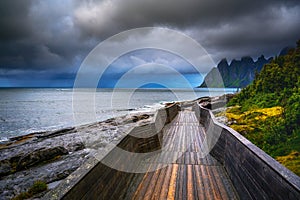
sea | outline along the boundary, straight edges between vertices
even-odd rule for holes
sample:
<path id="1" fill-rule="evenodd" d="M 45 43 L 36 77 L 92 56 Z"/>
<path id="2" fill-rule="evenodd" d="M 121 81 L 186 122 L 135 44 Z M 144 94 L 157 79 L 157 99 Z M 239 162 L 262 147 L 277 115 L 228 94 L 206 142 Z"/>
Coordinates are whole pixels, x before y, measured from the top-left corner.
<path id="1" fill-rule="evenodd" d="M 12 137 L 29 134 L 29 133 L 46 131 L 69 127 L 76 126 L 78 122 L 75 123 L 74 116 L 73 99 L 75 91 L 73 89 L 55 88 L 6 88 L 0 89 L 0 142 L 6 141 Z M 217 96 L 226 93 L 234 93 L 238 90 L 234 88 L 218 89 L 197 88 L 193 90 L 177 89 L 164 89 L 138 89 L 134 90 L 128 89 L 119 89 L 117 92 L 113 89 L 98 89 L 94 91 L 88 91 L 93 93 L 94 110 L 96 118 L 93 121 L 102 121 L 110 118 L 141 111 L 147 111 L 156 109 L 162 106 L 166 102 L 170 102 L 187 100 L 191 100 L 205 96 Z M 86 104 L 86 100 L 82 104 Z M 85 123 L 92 123 L 92 121 Z"/>

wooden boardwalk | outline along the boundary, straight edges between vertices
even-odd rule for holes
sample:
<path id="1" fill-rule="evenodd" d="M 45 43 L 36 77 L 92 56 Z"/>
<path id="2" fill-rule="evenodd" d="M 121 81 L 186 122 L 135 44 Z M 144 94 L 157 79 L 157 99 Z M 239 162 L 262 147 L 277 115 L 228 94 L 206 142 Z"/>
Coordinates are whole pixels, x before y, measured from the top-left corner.
<path id="1" fill-rule="evenodd" d="M 212 150 L 213 156 L 219 156 L 217 160 L 211 155 L 202 158 L 203 147 L 202 143 L 206 134 L 205 129 L 198 121 L 192 108 L 182 107 L 183 111 L 178 111 L 177 105 L 173 105 L 164 111 L 158 110 L 155 123 L 139 126 L 131 130 L 118 144 L 118 148 L 114 148 L 98 162 L 93 159 L 71 175 L 54 190 L 50 191 L 46 199 L 78 200 L 103 199 L 141 200 L 148 199 L 158 200 L 173 199 L 277 199 L 285 199 L 296 200 L 300 199 L 300 178 L 285 168 L 260 149 L 254 145 L 238 133 L 224 125 L 216 123 L 210 111 L 197 105 L 193 107 L 204 126 L 210 130 L 210 136 L 216 135 L 215 130 L 220 130 L 221 134 L 218 141 Z M 168 120 L 174 119 L 168 124 L 160 124 L 166 115 Z M 164 125 L 163 132 L 152 131 Z M 136 136 L 149 136 L 146 134 L 155 134 L 145 138 Z"/>
<path id="2" fill-rule="evenodd" d="M 160 158 L 162 159 L 157 159 L 154 164 L 163 166 L 163 167 L 153 172 L 149 172 L 142 175 L 137 175 L 135 182 L 139 182 L 136 185 L 135 190 L 128 194 L 127 199 L 201 199 L 238 199 L 234 188 L 222 165 L 210 155 L 206 156 L 205 158 L 201 158 L 201 144 L 205 135 L 204 127 L 199 124 L 193 111 L 187 109 L 183 111 L 180 111 L 176 118 L 168 125 L 164 129 L 163 143 L 162 152 Z"/>

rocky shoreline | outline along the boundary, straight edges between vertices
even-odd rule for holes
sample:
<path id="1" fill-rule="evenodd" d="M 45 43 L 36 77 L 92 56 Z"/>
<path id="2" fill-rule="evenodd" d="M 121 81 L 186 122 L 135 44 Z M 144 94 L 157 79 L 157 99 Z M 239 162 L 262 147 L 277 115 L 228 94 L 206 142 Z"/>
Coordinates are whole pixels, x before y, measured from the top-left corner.
<path id="1" fill-rule="evenodd" d="M 150 123 L 155 113 L 155 111 L 145 112 L 136 113 L 109 119 L 105 121 L 74 127 L 66 128 L 54 131 L 39 132 L 12 138 L 7 142 L 0 145 L 0 152 L 1 156 L 0 165 L 0 186 L 1 200 L 11 199 L 17 195 L 27 190 L 33 185 L 35 181 L 41 181 L 47 184 L 48 190 L 34 196 L 32 199 L 40 199 L 48 192 L 57 186 L 63 180 L 82 165 L 85 162 L 107 146 L 111 142 L 120 140 L 132 127 Z M 232 96 L 227 94 L 219 97 L 202 97 L 196 100 L 191 101 L 179 102 L 182 107 L 188 106 L 192 106 L 194 102 L 202 103 L 201 105 L 212 110 L 214 114 L 219 113 L 225 110 L 225 105 Z M 216 118 L 222 123 L 227 123 L 223 116 Z"/>
<path id="2" fill-rule="evenodd" d="M 27 190 L 33 185 L 35 181 L 40 181 L 45 182 L 48 186 L 48 190 L 35 196 L 35 199 L 42 197 L 45 193 L 54 188 L 62 180 L 73 172 L 98 151 L 105 148 L 106 145 L 113 141 L 118 140 L 134 126 L 149 123 L 153 117 L 154 112 L 145 112 L 141 113 L 130 114 L 87 125 L 62 129 L 56 131 L 40 132 L 12 138 L 7 142 L 0 145 L 0 152 L 1 156 L 0 165 L 0 191 L 1 195 L 0 199 L 11 199 L 17 195 Z"/>

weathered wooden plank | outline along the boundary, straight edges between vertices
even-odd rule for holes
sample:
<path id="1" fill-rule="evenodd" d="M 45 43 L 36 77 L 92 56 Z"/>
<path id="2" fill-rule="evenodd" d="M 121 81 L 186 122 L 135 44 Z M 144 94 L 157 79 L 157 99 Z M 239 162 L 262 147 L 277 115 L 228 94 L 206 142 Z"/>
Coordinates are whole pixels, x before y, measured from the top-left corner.
<path id="1" fill-rule="evenodd" d="M 158 198 L 160 195 L 163 184 L 166 174 L 167 169 L 166 168 L 166 167 L 159 169 L 160 173 L 156 182 L 155 187 L 152 194 L 151 199 L 153 200 L 160 199 Z"/>
<path id="2" fill-rule="evenodd" d="M 190 160 L 189 164 L 193 164 L 192 165 L 196 164 L 195 160 L 195 156 L 194 152 L 189 152 L 189 156 Z"/>
<path id="3" fill-rule="evenodd" d="M 138 174 L 130 173 L 125 173 L 121 180 L 119 178 L 116 182 L 116 183 L 115 187 L 111 187 L 110 193 L 109 191 L 108 194 L 111 198 L 112 199 L 125 199 L 126 195 L 132 193 L 132 188 L 136 189 L 137 186 L 133 183 L 138 180 L 140 180 L 137 178 Z"/>
<path id="4" fill-rule="evenodd" d="M 204 186 L 203 181 L 200 170 L 199 165 L 195 165 L 194 164 L 193 169 L 195 176 L 195 188 L 197 195 L 198 199 L 205 199 L 206 195 L 205 194 L 205 190 Z"/>
<path id="5" fill-rule="evenodd" d="M 183 191 L 183 181 L 182 183 L 183 178 L 183 174 L 182 165 L 178 165 L 177 175 L 175 183 L 176 183 L 175 195 L 175 199 L 179 199 L 178 200 L 182 199 Z"/>
<path id="6" fill-rule="evenodd" d="M 182 174 L 183 172 L 183 178 L 182 176 L 183 180 L 182 180 L 183 182 L 182 195 L 182 199 L 187 199 L 187 180 L 188 182 L 187 175 L 187 165 L 182 165 L 182 170 L 183 170 Z"/>
<path id="7" fill-rule="evenodd" d="M 170 178 L 170 182 L 168 192 L 167 199 L 175 199 L 176 196 L 177 182 L 176 182 L 178 174 L 179 166 L 177 164 L 173 164 L 172 167 L 172 173 Z"/>
<path id="8" fill-rule="evenodd" d="M 226 166 L 227 172 L 236 189 L 239 194 L 239 195 L 242 199 L 246 199 L 248 200 L 253 199 L 250 194 L 250 193 L 246 187 L 245 188 L 244 181 L 246 181 L 242 179 L 239 175 L 237 169 L 234 168 L 233 165 L 228 165 Z M 227 158 L 225 161 L 225 163 L 229 163 L 230 161 L 231 160 Z"/>
<path id="9" fill-rule="evenodd" d="M 224 178 L 223 176 L 221 179 L 220 171 L 217 170 L 217 167 L 213 166 L 211 167 L 210 167 L 212 175 L 213 180 L 214 179 L 219 192 L 222 199 L 227 200 L 229 200 L 230 199 L 228 193 L 225 188 L 224 184 L 222 180 L 222 178 Z"/>
<path id="10" fill-rule="evenodd" d="M 214 199 L 213 190 L 209 180 L 209 178 L 205 169 L 205 166 L 200 165 L 199 168 L 200 173 L 201 171 L 201 177 L 203 181 L 203 185 L 205 192 L 205 198 L 208 199 Z"/>
<path id="11" fill-rule="evenodd" d="M 187 165 L 187 199 L 192 200 L 194 200 L 196 196 L 195 196 L 194 192 L 195 194 L 194 187 L 193 171 L 192 165 Z"/>
<path id="12" fill-rule="evenodd" d="M 213 193 L 213 199 L 221 199 L 221 196 L 218 188 L 214 178 L 211 169 L 212 171 L 212 167 L 210 166 L 203 166 L 203 171 L 205 171 L 208 177 L 209 183 L 211 190 L 212 195 Z"/>
<path id="13" fill-rule="evenodd" d="M 143 198 L 145 200 L 151 199 L 151 197 L 153 193 L 156 183 L 161 172 L 161 170 L 156 170 L 152 176 L 149 184 L 145 194 Z"/>
<path id="14" fill-rule="evenodd" d="M 124 188 L 119 192 L 116 190 L 111 197 L 111 199 L 117 199 L 128 200 L 132 200 L 134 196 L 137 189 L 142 181 L 144 177 L 144 174 L 140 173 L 132 173 L 132 177 L 129 182 L 129 185 L 126 187 L 122 187 Z"/>
<path id="15" fill-rule="evenodd" d="M 222 182 L 222 184 L 224 188 L 225 189 L 229 199 L 231 200 L 238 199 L 237 196 L 236 192 L 233 185 L 226 172 L 223 166 L 216 166 L 216 168 L 215 168 L 218 172 L 218 174 Z"/>
<path id="16" fill-rule="evenodd" d="M 166 172 L 164 177 L 163 182 L 161 186 L 161 190 L 158 198 L 156 199 L 167 199 L 170 185 L 171 185 L 170 180 L 171 182 L 172 173 L 172 169 L 173 165 L 168 165 L 166 168 Z"/>
<path id="17" fill-rule="evenodd" d="M 154 173 L 155 172 L 147 172 L 144 176 L 144 177 L 138 187 L 133 197 L 134 200 L 143 200 L 143 198 L 145 194 L 149 184 L 150 184 L 151 179 Z"/>
<path id="18" fill-rule="evenodd" d="M 184 164 L 187 164 L 185 165 L 190 164 L 190 160 L 189 156 L 190 152 L 185 152 L 184 155 Z"/>

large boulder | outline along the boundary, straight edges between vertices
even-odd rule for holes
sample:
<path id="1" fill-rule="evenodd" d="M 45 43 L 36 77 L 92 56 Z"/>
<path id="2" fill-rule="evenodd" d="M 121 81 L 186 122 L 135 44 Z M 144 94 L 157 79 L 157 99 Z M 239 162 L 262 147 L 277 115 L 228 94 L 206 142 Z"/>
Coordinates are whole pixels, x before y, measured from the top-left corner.
<path id="1" fill-rule="evenodd" d="M 17 172 L 18 170 L 27 169 L 35 165 L 37 165 L 43 162 L 51 160 L 59 156 L 68 154 L 68 152 L 65 148 L 61 146 L 56 146 L 58 147 L 48 148 L 44 148 L 36 150 L 27 154 L 22 157 L 21 158 L 18 163 L 16 168 Z"/>

